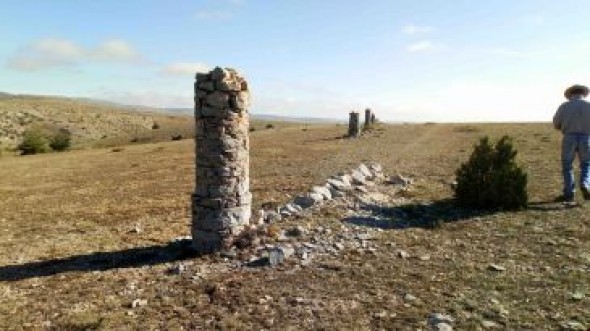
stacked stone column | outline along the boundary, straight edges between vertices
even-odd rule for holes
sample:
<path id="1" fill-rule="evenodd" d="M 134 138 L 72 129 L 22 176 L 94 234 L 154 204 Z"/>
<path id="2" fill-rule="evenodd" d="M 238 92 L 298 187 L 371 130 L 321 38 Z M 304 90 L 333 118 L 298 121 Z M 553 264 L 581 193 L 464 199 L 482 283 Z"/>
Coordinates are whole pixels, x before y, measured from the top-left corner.
<path id="1" fill-rule="evenodd" d="M 249 125 L 248 110 L 250 97 L 247 82 L 234 69 L 218 67 L 208 73 L 197 73 L 195 86 L 196 152 L 196 176 L 195 191 L 192 197 L 192 232 L 194 249 L 202 253 L 209 253 L 220 249 L 248 224 L 251 216 L 251 195 L 249 187 L 249 140 L 248 133 Z"/>
<path id="2" fill-rule="evenodd" d="M 372 112 L 370 108 L 369 108 L 365 109 L 364 127 L 367 128 L 371 127 L 372 125 L 371 119 L 372 115 Z"/>
<path id="3" fill-rule="evenodd" d="M 357 137 L 360 135 L 361 131 L 361 126 L 359 113 L 353 111 L 350 114 L 349 120 L 349 124 L 348 137 Z"/>

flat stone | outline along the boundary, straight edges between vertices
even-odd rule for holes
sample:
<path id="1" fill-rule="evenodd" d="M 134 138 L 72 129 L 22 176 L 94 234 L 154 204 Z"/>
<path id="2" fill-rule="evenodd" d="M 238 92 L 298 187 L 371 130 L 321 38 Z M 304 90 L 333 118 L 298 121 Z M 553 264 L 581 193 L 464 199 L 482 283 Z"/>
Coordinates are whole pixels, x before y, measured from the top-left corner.
<path id="1" fill-rule="evenodd" d="M 489 266 L 488 264 L 488 269 L 493 271 L 502 272 L 506 270 L 506 268 L 500 265 L 494 264 L 490 264 Z"/>
<path id="2" fill-rule="evenodd" d="M 332 178 L 327 180 L 327 184 L 328 184 L 335 189 L 341 191 L 348 191 L 352 189 L 352 185 L 351 187 L 350 183 L 346 183 L 343 181 L 339 179 L 334 179 Z"/>
<path id="3" fill-rule="evenodd" d="M 440 323 L 444 323 L 453 324 L 455 321 L 453 317 L 452 316 L 439 313 L 433 313 L 428 316 L 428 324 L 431 325 L 435 325 Z"/>
<path id="4" fill-rule="evenodd" d="M 206 103 L 211 106 L 220 109 L 225 109 L 229 107 L 229 98 L 228 94 L 222 92 L 216 91 L 206 96 Z"/>
<path id="5" fill-rule="evenodd" d="M 353 170 L 351 173 L 350 178 L 351 176 L 351 183 L 357 185 L 363 185 L 366 183 L 366 179 L 362 172 L 358 170 Z"/>
<path id="6" fill-rule="evenodd" d="M 333 199 L 334 198 L 338 198 L 346 196 L 345 192 L 342 191 L 335 188 L 331 186 L 330 187 L 330 191 Z"/>
<path id="7" fill-rule="evenodd" d="M 397 185 L 405 187 L 411 185 L 413 181 L 410 179 L 400 175 L 398 174 L 390 177 L 388 182 L 393 185 Z"/>
<path id="8" fill-rule="evenodd" d="M 265 211 L 264 220 L 267 223 L 273 223 L 277 222 L 281 220 L 281 215 L 278 213 L 274 211 Z"/>
<path id="9" fill-rule="evenodd" d="M 311 192 L 314 193 L 321 194 L 325 201 L 326 200 L 330 200 L 332 199 L 332 195 L 330 190 L 328 187 L 324 186 L 313 186 Z"/>
<path id="10" fill-rule="evenodd" d="M 300 206 L 303 208 L 309 208 L 319 203 L 324 200 L 323 196 L 317 193 L 308 193 L 308 194 L 295 198 L 294 202 L 295 204 Z"/>
<path id="11" fill-rule="evenodd" d="M 219 81 L 224 80 L 230 77 L 230 73 L 229 71 L 225 69 L 220 67 L 216 67 L 210 72 L 210 76 L 212 80 Z"/>
<path id="12" fill-rule="evenodd" d="M 367 179 L 371 180 L 374 176 L 367 166 L 365 164 L 361 163 L 358 169 Z"/>

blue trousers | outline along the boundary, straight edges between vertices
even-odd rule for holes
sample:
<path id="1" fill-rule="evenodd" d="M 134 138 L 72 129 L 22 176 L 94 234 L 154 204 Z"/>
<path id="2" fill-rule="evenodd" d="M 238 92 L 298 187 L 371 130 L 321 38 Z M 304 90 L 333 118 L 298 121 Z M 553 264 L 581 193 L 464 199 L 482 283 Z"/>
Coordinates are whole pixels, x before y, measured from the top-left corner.
<path id="1" fill-rule="evenodd" d="M 577 154 L 580 162 L 580 186 L 590 189 L 590 181 L 589 177 L 590 171 L 590 134 L 567 133 L 563 136 L 562 145 L 562 170 L 564 181 L 564 186 L 563 191 L 564 197 L 573 197 L 575 190 L 575 183 L 573 167 L 573 162 Z"/>

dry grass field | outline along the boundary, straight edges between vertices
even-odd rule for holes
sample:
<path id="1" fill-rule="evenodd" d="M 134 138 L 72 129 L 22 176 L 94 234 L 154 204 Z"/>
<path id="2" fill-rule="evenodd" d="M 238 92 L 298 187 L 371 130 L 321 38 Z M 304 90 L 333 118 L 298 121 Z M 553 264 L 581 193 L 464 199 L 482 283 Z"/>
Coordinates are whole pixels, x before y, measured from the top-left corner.
<path id="1" fill-rule="evenodd" d="M 519 330 L 583 329 L 590 327 L 590 218 L 587 205 L 567 209 L 551 201 L 560 193 L 559 136 L 548 124 L 403 124 L 381 126 L 373 135 L 354 140 L 339 139 L 347 128 L 335 125 L 311 126 L 306 130 L 294 125 L 251 133 L 251 165 L 252 187 L 256 208 L 266 202 L 283 202 L 333 174 L 355 167 L 362 161 L 380 161 L 387 174 L 402 174 L 417 179 L 411 191 L 405 193 L 410 206 L 444 201 L 453 195 L 449 185 L 459 164 L 467 159 L 473 145 L 484 133 L 495 138 L 508 133 L 515 138 L 520 160 L 529 174 L 530 209 L 524 211 L 483 214 L 455 218 L 434 229 L 415 227 L 380 232 L 377 252 L 366 254 L 350 250 L 337 256 L 320 258 L 307 265 L 288 263 L 275 268 L 233 268 L 217 256 L 204 257 L 168 256 L 171 240 L 189 234 L 190 195 L 194 184 L 193 142 L 189 140 L 132 145 L 115 150 L 111 148 L 82 150 L 37 156 L 0 158 L 0 330 L 179 330 L 220 329 L 248 330 L 351 329 L 426 329 L 427 315 L 437 312 L 454 316 L 456 329 L 465 330 L 489 328 Z M 320 225 L 338 232 L 342 225 L 340 211 L 324 208 L 310 217 L 278 224 L 282 227 L 298 223 L 311 227 Z M 414 217 L 450 220 L 447 209 L 425 208 Z M 183 258 L 188 271 L 179 275 L 169 274 L 166 270 Z M 411 255 L 403 260 L 395 253 L 400 247 Z M 148 300 L 137 307 L 130 307 L 135 299 Z M 490 264 L 501 265 L 505 271 L 490 270 Z"/>

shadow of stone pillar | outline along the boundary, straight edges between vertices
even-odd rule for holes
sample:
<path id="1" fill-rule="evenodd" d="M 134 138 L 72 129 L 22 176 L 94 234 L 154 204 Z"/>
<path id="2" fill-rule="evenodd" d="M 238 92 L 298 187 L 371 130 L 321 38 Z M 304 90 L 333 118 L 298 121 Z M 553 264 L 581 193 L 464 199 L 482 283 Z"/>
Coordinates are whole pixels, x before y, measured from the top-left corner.
<path id="1" fill-rule="evenodd" d="M 248 133 L 249 123 L 248 110 L 250 97 L 247 82 L 234 69 L 218 67 L 208 73 L 200 73 L 196 74 L 195 93 L 195 110 L 196 130 L 195 134 L 196 162 L 196 177 L 195 190 L 192 196 L 192 228 L 193 246 L 199 253 L 209 253 L 220 249 L 248 224 L 251 216 L 251 195 L 249 187 L 249 140 Z"/>

